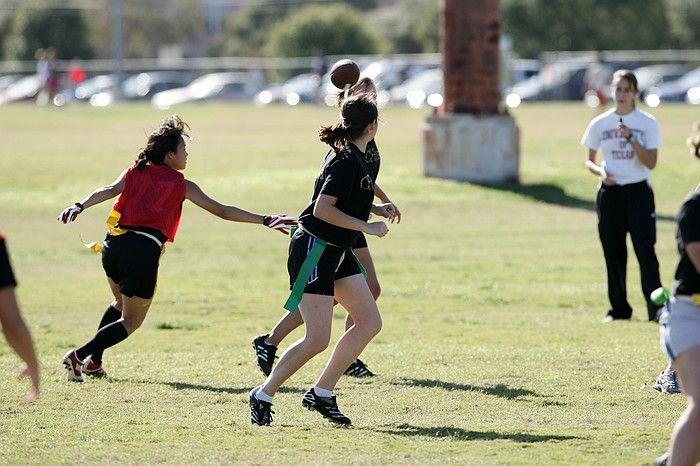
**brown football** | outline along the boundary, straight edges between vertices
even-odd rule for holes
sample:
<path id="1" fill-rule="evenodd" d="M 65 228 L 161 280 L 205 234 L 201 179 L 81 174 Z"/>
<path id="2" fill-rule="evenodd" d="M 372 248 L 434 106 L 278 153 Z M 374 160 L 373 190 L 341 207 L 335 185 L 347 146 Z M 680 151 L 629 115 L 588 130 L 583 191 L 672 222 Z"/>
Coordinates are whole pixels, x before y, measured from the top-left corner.
<path id="1" fill-rule="evenodd" d="M 330 73 L 330 78 L 333 85 L 342 90 L 347 86 L 351 86 L 357 83 L 360 75 L 360 70 L 358 66 L 354 61 L 347 59 L 343 59 L 336 62 L 332 67 Z"/>

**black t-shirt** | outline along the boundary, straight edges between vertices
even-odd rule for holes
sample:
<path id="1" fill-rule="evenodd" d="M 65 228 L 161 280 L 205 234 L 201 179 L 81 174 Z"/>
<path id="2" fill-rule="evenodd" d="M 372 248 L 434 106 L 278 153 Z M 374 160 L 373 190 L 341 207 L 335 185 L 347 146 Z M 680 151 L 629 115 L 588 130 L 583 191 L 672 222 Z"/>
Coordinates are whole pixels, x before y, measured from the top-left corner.
<path id="1" fill-rule="evenodd" d="M 332 149 L 327 153 L 314 186 L 313 196 L 310 205 L 299 215 L 299 223 L 311 234 L 321 239 L 348 250 L 360 232 L 332 225 L 313 216 L 314 205 L 320 194 L 324 194 L 338 198 L 335 206 L 343 213 L 364 221 L 368 219 L 374 197 L 374 185 L 379 171 L 380 157 L 374 141 L 370 141 L 364 154 L 352 143 L 340 149 Z"/>
<path id="2" fill-rule="evenodd" d="M 695 192 L 688 197 L 682 206 L 677 217 L 678 227 L 676 238 L 679 252 L 681 257 L 675 273 L 674 294 L 685 295 L 692 295 L 700 292 L 700 276 L 691 261 L 685 249 L 688 244 L 695 242 L 700 242 L 700 192 Z"/>

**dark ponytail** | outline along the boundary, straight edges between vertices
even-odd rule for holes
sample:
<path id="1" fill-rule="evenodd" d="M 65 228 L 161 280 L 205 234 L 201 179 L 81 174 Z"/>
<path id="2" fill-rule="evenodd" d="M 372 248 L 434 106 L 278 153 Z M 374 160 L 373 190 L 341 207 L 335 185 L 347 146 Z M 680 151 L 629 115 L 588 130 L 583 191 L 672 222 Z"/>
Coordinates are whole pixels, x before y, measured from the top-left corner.
<path id="1" fill-rule="evenodd" d="M 378 112 L 376 104 L 373 98 L 368 94 L 361 93 L 350 97 L 344 100 L 341 105 L 341 111 L 340 120 L 332 126 L 321 126 L 318 130 L 319 139 L 335 148 L 339 148 L 347 144 L 349 141 L 357 139 L 364 133 L 368 125 L 376 121 L 378 117 Z"/>
<path id="2" fill-rule="evenodd" d="M 141 149 L 133 165 L 142 170 L 147 164 L 162 165 L 165 157 L 169 152 L 175 152 L 179 143 L 183 137 L 189 137 L 188 131 L 189 127 L 178 115 L 174 114 L 162 121 L 158 129 L 157 129 L 149 135 L 146 147 Z"/>

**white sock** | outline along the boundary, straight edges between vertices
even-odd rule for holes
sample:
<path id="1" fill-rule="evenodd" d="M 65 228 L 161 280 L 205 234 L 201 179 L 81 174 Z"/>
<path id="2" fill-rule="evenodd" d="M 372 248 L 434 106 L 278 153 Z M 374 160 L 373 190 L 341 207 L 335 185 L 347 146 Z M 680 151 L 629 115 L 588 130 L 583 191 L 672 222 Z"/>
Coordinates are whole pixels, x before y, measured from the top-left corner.
<path id="1" fill-rule="evenodd" d="M 321 388 L 317 386 L 315 386 L 311 388 L 313 388 L 316 395 L 322 397 L 329 398 L 333 396 L 333 394 L 332 390 L 329 390 Z"/>
<path id="2" fill-rule="evenodd" d="M 273 398 L 269 395 L 264 392 L 261 387 L 257 387 L 254 393 L 254 397 L 261 401 L 266 401 L 264 402 L 272 403 Z"/>

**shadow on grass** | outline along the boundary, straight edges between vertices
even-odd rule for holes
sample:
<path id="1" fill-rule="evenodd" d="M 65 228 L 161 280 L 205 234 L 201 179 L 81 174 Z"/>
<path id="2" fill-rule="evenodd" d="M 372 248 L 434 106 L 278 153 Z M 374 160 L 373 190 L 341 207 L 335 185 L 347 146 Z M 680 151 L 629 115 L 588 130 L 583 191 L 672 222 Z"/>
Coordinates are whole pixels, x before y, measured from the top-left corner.
<path id="1" fill-rule="evenodd" d="M 491 184 L 473 183 L 480 187 L 509 192 L 523 196 L 537 201 L 560 206 L 574 208 L 596 212 L 596 207 L 595 202 L 568 194 L 559 186 L 555 184 L 546 184 L 542 183 L 534 184 L 522 184 L 510 183 Z M 656 220 L 675 222 L 676 217 L 657 213 Z"/>
<path id="2" fill-rule="evenodd" d="M 194 390 L 211 392 L 216 393 L 243 394 L 248 394 L 253 387 L 220 387 L 209 385 L 184 382 L 161 381 L 153 380 L 119 379 L 111 377 L 107 379 L 110 382 L 121 382 L 141 384 L 160 385 L 169 386 L 176 390 Z M 278 391 L 278 393 L 289 393 L 301 395 L 307 390 L 297 387 L 281 387 Z"/>
<path id="3" fill-rule="evenodd" d="M 498 384 L 491 386 L 481 386 L 442 381 L 438 380 L 401 378 L 397 381 L 393 381 L 392 384 L 397 385 L 403 385 L 413 387 L 440 388 L 448 390 L 473 391 L 512 400 L 527 397 L 550 398 L 550 395 L 542 395 L 530 390 L 519 388 L 511 388 L 504 384 Z M 553 401 L 546 401 L 547 405 L 566 405 L 564 403 Z"/>
<path id="4" fill-rule="evenodd" d="M 520 443 L 534 443 L 580 439 L 582 437 L 559 435 L 541 435 L 522 433 L 504 433 L 492 431 L 485 431 L 483 432 L 451 427 L 420 427 L 407 424 L 402 424 L 385 428 L 373 429 L 378 432 L 401 436 L 408 436 L 438 438 L 445 438 L 464 441 L 485 440 L 508 440 Z"/>

